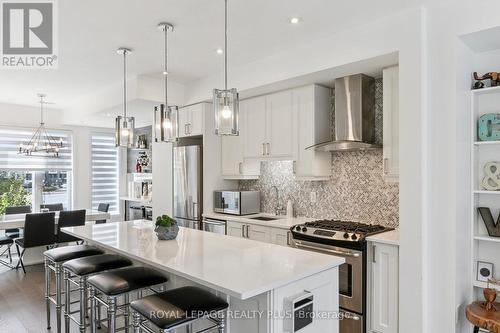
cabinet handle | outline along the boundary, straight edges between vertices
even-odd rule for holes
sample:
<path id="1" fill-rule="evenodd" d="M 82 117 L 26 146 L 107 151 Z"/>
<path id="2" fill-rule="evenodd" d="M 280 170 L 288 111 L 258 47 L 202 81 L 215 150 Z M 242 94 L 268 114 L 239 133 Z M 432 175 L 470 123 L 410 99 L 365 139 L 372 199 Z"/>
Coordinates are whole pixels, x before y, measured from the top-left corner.
<path id="1" fill-rule="evenodd" d="M 242 238 L 245 238 L 245 225 L 242 225 Z"/>
<path id="2" fill-rule="evenodd" d="M 267 147 L 266 152 L 267 150 L 267 155 L 271 154 L 270 153 L 270 145 L 268 142 L 266 145 Z"/>
<path id="3" fill-rule="evenodd" d="M 188 131 L 189 133 L 187 134 L 192 134 L 192 125 L 190 122 L 188 125 Z"/>
<path id="4" fill-rule="evenodd" d="M 374 263 L 376 263 L 376 245 L 373 245 L 372 249 L 373 253 L 372 256 L 373 254 L 372 261 Z"/>
<path id="5" fill-rule="evenodd" d="M 246 238 L 249 238 L 249 225 L 246 225 Z"/>
<path id="6" fill-rule="evenodd" d="M 264 157 L 265 153 L 265 143 L 262 143 L 262 154 Z"/>
<path id="7" fill-rule="evenodd" d="M 187 128 L 188 124 L 185 124 L 184 127 L 184 134 L 187 135 L 188 135 L 188 131 Z"/>
<path id="8" fill-rule="evenodd" d="M 241 176 L 242 172 L 242 162 L 239 162 L 239 167 L 238 165 L 239 169 L 239 173 Z"/>
<path id="9" fill-rule="evenodd" d="M 291 244 L 291 239 L 290 235 L 291 237 L 291 233 L 289 230 L 287 233 L 287 245 L 290 246 Z"/>
<path id="10" fill-rule="evenodd" d="M 388 166 L 387 168 L 388 162 L 388 158 L 384 158 L 383 163 L 383 170 L 384 174 L 388 174 Z"/>
<path id="11" fill-rule="evenodd" d="M 297 168 L 296 169 L 297 162 L 295 161 L 293 161 L 293 174 L 296 174 L 297 170 L 296 172 Z"/>

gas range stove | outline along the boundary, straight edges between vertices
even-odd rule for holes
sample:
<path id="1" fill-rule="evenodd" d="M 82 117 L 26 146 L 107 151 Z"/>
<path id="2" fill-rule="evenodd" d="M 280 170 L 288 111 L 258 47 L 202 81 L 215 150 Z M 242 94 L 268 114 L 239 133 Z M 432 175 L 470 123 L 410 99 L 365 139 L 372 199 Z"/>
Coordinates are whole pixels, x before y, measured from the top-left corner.
<path id="1" fill-rule="evenodd" d="M 290 229 L 294 238 L 330 245 L 339 246 L 343 246 L 351 248 L 360 248 L 365 242 L 365 238 L 368 236 L 388 231 L 394 229 L 378 225 L 366 224 L 355 222 L 335 220 L 318 220 L 316 221 L 308 222 L 294 226 Z"/>

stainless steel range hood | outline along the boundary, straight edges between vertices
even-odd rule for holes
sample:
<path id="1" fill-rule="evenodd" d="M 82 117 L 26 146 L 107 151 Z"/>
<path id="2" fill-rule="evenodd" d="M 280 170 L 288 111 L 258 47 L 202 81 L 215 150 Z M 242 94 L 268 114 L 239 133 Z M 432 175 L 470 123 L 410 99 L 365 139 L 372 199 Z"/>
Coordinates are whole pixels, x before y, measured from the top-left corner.
<path id="1" fill-rule="evenodd" d="M 363 74 L 357 74 L 351 76 L 335 79 L 335 128 L 334 139 L 330 141 L 313 145 L 306 149 L 314 149 L 318 151 L 350 151 L 374 149 L 379 149 L 383 147 L 374 143 L 375 139 L 375 81 L 373 78 Z"/>

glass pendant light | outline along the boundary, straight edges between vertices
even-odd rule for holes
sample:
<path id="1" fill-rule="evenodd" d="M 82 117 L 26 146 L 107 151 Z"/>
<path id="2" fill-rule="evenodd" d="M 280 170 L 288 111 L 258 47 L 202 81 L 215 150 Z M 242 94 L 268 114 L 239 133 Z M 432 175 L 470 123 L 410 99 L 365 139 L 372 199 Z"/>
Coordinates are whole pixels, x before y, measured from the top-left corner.
<path id="1" fill-rule="evenodd" d="M 123 116 L 117 116 L 115 122 L 115 129 L 116 147 L 126 147 L 130 148 L 133 147 L 134 141 L 134 131 L 135 121 L 134 117 L 127 117 L 127 97 L 126 60 L 127 55 L 131 53 L 131 50 L 127 48 L 119 48 L 117 51 L 118 54 L 123 55 L 123 80 L 124 78 L 123 87 Z"/>
<path id="2" fill-rule="evenodd" d="M 213 103 L 215 119 L 215 134 L 221 136 L 239 136 L 239 94 L 236 88 L 228 89 L 227 58 L 228 60 L 227 37 L 227 0 L 225 0 L 225 31 L 224 54 L 224 90 L 214 89 L 213 92 Z"/>
<path id="3" fill-rule="evenodd" d="M 154 109 L 154 124 L 155 142 L 174 142 L 178 140 L 178 106 L 168 106 L 168 74 L 169 76 L 168 67 L 168 32 L 173 32 L 174 26 L 168 23 L 161 23 L 157 25 L 159 29 L 164 32 L 164 68 L 163 72 L 165 83 L 165 103 Z"/>

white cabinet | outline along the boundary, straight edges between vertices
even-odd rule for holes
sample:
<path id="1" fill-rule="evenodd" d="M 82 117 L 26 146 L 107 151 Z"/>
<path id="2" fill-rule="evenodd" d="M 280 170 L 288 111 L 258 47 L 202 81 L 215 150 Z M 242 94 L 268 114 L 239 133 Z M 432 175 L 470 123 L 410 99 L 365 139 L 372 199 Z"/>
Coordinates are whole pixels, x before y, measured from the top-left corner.
<path id="1" fill-rule="evenodd" d="M 179 137 L 185 137 L 203 135 L 204 123 L 204 106 L 202 102 L 198 104 L 191 105 L 179 109 Z"/>
<path id="2" fill-rule="evenodd" d="M 246 135 L 246 126 L 242 126 L 239 136 L 223 136 L 221 139 L 221 155 L 222 159 L 221 166 L 221 172 L 224 179 L 257 179 L 260 174 L 260 161 L 256 160 L 250 160 L 246 161 L 244 158 L 244 142 Z M 244 120 L 247 112 L 247 106 L 250 102 L 248 100 L 240 102 L 240 118 Z"/>
<path id="3" fill-rule="evenodd" d="M 396 245 L 392 245 L 376 243 L 371 243 L 370 249 L 372 261 L 370 269 L 369 280 L 369 308 L 370 328 L 369 332 L 382 333 L 397 333 L 399 324 L 398 320 L 399 314 L 399 266 L 399 250 Z"/>
<path id="4" fill-rule="evenodd" d="M 246 237 L 250 239 L 267 243 L 271 243 L 271 228 L 258 225 L 256 225 L 250 224 L 246 226 Z"/>
<path id="5" fill-rule="evenodd" d="M 261 158 L 267 155 L 266 152 L 267 133 L 266 126 L 266 96 L 261 97 L 251 98 L 240 103 L 240 117 L 242 122 L 241 126 L 244 132 L 239 134 L 244 138 L 244 158 Z"/>
<path id="6" fill-rule="evenodd" d="M 227 235 L 235 237 L 239 237 L 242 238 L 245 236 L 244 233 L 245 226 L 244 224 L 230 221 L 227 221 Z"/>
<path id="7" fill-rule="evenodd" d="M 293 135 L 293 127 L 295 118 L 293 114 L 292 99 L 292 91 L 288 90 L 266 96 L 266 152 L 268 157 L 278 158 L 287 157 L 291 157 L 293 152 L 293 143 L 292 139 Z"/>
<path id="8" fill-rule="evenodd" d="M 318 152 L 313 149 L 306 149 L 307 147 L 330 140 L 331 89 L 315 85 L 311 85 L 299 88 L 293 90 L 293 104 L 294 114 L 297 120 L 293 129 L 294 137 L 294 174 L 297 179 L 306 180 L 328 180 L 331 173 L 331 153 L 327 152 Z"/>
<path id="9" fill-rule="evenodd" d="M 384 179 L 388 182 L 398 182 L 399 176 L 399 66 L 383 69 L 383 165 Z"/>
<path id="10" fill-rule="evenodd" d="M 290 239 L 291 235 L 289 230 L 277 228 L 271 228 L 271 243 L 278 245 L 286 246 L 290 246 Z"/>
<path id="11" fill-rule="evenodd" d="M 246 114 L 242 117 L 243 125 L 245 127 L 244 142 L 244 158 L 249 159 L 276 159 L 291 158 L 293 151 L 292 141 L 294 120 L 292 106 L 292 90 L 249 99 L 243 104 L 242 111 Z"/>

